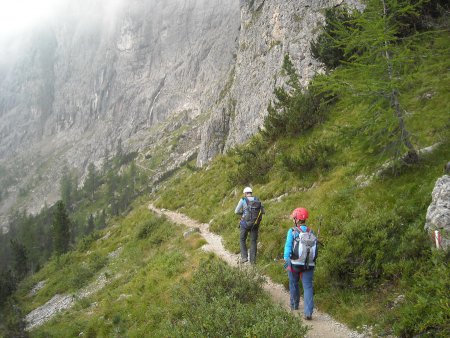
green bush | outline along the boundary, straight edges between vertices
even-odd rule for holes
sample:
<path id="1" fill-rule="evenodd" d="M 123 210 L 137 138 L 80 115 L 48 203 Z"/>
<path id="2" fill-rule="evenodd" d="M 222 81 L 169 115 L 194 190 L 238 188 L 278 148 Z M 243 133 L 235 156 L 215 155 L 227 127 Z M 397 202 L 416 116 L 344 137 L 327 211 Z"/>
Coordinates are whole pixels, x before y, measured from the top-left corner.
<path id="1" fill-rule="evenodd" d="M 327 115 L 330 107 L 335 101 L 335 97 L 331 95 L 328 90 L 319 91 L 312 82 L 307 90 L 302 89 L 295 69 L 288 55 L 284 58 L 283 71 L 288 76 L 287 85 L 288 89 L 281 87 L 275 88 L 275 101 L 268 106 L 268 114 L 265 119 L 261 133 L 266 140 L 272 142 L 276 141 L 279 137 L 290 136 L 297 136 L 325 121 Z"/>
<path id="2" fill-rule="evenodd" d="M 137 234 L 137 239 L 145 239 L 151 235 L 159 226 L 161 222 L 159 218 L 153 217 L 152 217 L 147 220 L 141 225 L 139 226 Z"/>
<path id="3" fill-rule="evenodd" d="M 450 255 L 442 252 L 434 252 L 426 266 L 416 267 L 416 274 L 409 280 L 410 288 L 405 296 L 405 300 L 400 306 L 394 318 L 395 322 L 391 322 L 395 334 L 402 337 L 420 336 L 433 337 L 450 337 L 450 310 L 448 300 L 448 293 L 450 289 L 450 269 L 449 265 Z"/>
<path id="4" fill-rule="evenodd" d="M 416 257 L 421 257 L 428 246 L 423 231 L 416 231 L 421 225 L 420 220 L 412 223 L 399 216 L 395 210 L 381 209 L 377 211 L 372 211 L 371 215 L 360 215 L 346 224 L 340 225 L 339 230 L 340 234 L 336 236 L 333 241 L 328 242 L 320 257 L 321 268 L 327 271 L 329 280 L 337 286 L 354 288 L 364 290 L 370 290 L 384 281 L 397 280 L 404 275 L 411 273 L 412 266 L 411 253 Z"/>
<path id="5" fill-rule="evenodd" d="M 148 240 L 152 244 L 158 245 L 163 242 L 173 234 L 172 227 L 173 229 L 173 224 L 169 223 L 165 217 L 157 217 L 149 215 L 149 219 L 145 220 L 143 224 L 139 226 L 137 234 L 137 239 L 144 239 Z"/>
<path id="6" fill-rule="evenodd" d="M 314 140 L 300 147 L 298 155 L 293 155 L 282 152 L 281 156 L 281 160 L 284 166 L 288 171 L 297 172 L 309 171 L 315 168 L 318 169 L 329 169 L 331 162 L 330 157 L 336 150 L 336 146 L 324 140 Z"/>
<path id="7" fill-rule="evenodd" d="M 234 156 L 237 167 L 236 169 L 230 172 L 228 180 L 232 186 L 239 185 L 248 185 L 267 182 L 268 174 L 274 164 L 275 156 L 273 151 L 268 144 L 260 135 L 257 135 L 252 138 L 248 144 L 236 147 L 230 154 Z"/>
<path id="8" fill-rule="evenodd" d="M 93 232 L 93 233 L 86 235 L 83 237 L 81 239 L 78 243 L 77 245 L 77 249 L 79 252 L 83 252 L 87 250 L 91 245 L 93 243 L 100 238 L 100 232 Z"/>
<path id="9" fill-rule="evenodd" d="M 298 319 L 278 306 L 274 305 L 262 290 L 262 279 L 253 271 L 238 270 L 228 267 L 224 262 L 213 259 L 203 262 L 185 291 L 178 296 L 180 313 L 176 314 L 176 318 L 171 329 L 172 336 L 182 337 L 304 337 L 307 329 L 299 323 Z"/>

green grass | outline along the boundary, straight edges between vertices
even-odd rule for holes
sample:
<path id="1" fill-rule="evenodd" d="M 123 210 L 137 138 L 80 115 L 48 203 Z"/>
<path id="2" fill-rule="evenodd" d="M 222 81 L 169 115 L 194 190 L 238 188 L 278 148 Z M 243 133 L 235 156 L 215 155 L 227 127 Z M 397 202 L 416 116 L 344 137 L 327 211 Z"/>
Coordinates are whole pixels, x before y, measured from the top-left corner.
<path id="1" fill-rule="evenodd" d="M 187 238 L 183 237 L 184 228 L 169 222 L 166 218 L 153 215 L 147 208 L 147 203 L 136 201 L 133 211 L 127 215 L 110 220 L 108 227 L 91 235 L 79 243 L 77 249 L 49 262 L 38 273 L 22 282 L 15 298 L 24 314 L 44 304 L 56 294 L 74 294 L 94 283 L 100 275 L 106 277 L 107 285 L 89 297 L 78 299 L 73 307 L 62 312 L 45 324 L 30 332 L 30 337 L 77 337 L 81 334 L 88 337 L 164 337 L 176 335 L 198 337 L 207 334 L 217 336 L 224 332 L 229 332 L 228 336 L 259 336 L 264 332 L 271 332 L 277 336 L 303 336 L 306 330 L 293 315 L 272 304 L 270 298 L 262 289 L 262 280 L 253 273 L 228 267 L 212 255 L 204 253 L 200 248 L 205 242 L 198 233 Z M 30 298 L 29 293 L 36 282 L 46 280 L 45 286 Z M 223 318 L 234 318 L 238 312 L 243 320 L 231 326 Z M 255 313 L 264 313 L 266 320 L 262 321 L 258 316 L 251 318 Z M 118 253 L 116 257 L 110 256 L 113 252 Z M 206 290 L 211 290 L 212 294 L 208 296 Z M 186 307 L 187 302 L 193 305 Z"/>

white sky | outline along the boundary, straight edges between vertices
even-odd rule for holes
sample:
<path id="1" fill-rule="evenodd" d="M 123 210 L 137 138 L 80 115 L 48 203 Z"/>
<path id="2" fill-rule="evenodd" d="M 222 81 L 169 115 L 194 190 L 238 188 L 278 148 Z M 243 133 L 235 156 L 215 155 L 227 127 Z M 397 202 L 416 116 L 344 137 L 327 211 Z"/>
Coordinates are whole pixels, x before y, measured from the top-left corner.
<path id="1" fill-rule="evenodd" d="M 47 21 L 56 11 L 58 7 L 58 4 L 61 4 L 62 0 L 0 0 L 0 36 L 7 37 L 24 30 L 39 22 Z"/>

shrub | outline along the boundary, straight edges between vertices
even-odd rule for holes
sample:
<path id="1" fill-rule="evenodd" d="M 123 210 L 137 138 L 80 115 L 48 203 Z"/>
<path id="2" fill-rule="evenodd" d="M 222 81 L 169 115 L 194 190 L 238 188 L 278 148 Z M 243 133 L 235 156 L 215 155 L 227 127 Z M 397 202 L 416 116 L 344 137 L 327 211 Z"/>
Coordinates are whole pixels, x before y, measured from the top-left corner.
<path id="1" fill-rule="evenodd" d="M 186 291 L 179 295 L 177 301 L 180 305 L 180 313 L 176 315 L 176 319 L 171 330 L 172 336 L 183 337 L 299 337 L 305 336 L 306 328 L 300 324 L 297 318 L 272 303 L 266 294 L 262 290 L 262 279 L 253 271 L 237 270 L 229 267 L 221 261 L 213 259 L 207 261 L 203 261 L 199 269 L 194 275 L 191 282 Z"/>
<path id="2" fill-rule="evenodd" d="M 160 244 L 170 237 L 172 232 L 173 224 L 169 223 L 165 217 L 160 217 L 150 216 L 150 218 L 145 221 L 138 229 L 137 238 L 143 240 L 141 239 L 146 239 L 151 243 L 156 245 Z"/>
<path id="3" fill-rule="evenodd" d="M 255 135 L 248 144 L 236 147 L 230 154 L 234 156 L 237 168 L 229 174 L 229 181 L 232 186 L 237 185 L 249 185 L 259 183 L 265 183 L 268 178 L 268 174 L 274 163 L 275 157 L 272 149 L 270 149 L 268 143 L 259 135 Z"/>
<path id="4" fill-rule="evenodd" d="M 396 317 L 394 317 L 393 328 L 395 334 L 402 337 L 420 336 L 445 337 L 450 337 L 450 314 L 448 304 L 450 285 L 449 253 L 438 252 L 434 252 L 425 268 L 419 269 L 417 266 L 417 272 L 410 282 L 411 289 L 406 293 L 405 302 L 400 305 Z"/>
<path id="5" fill-rule="evenodd" d="M 295 172 L 309 171 L 315 168 L 320 169 L 329 169 L 331 162 L 330 157 L 336 150 L 336 146 L 326 141 L 318 140 L 314 140 L 300 147 L 298 156 L 289 155 L 291 154 L 282 153 L 281 158 L 283 165 L 288 171 Z"/>
<path id="6" fill-rule="evenodd" d="M 275 96 L 275 101 L 268 106 L 268 114 L 264 121 L 264 125 L 261 132 L 264 138 L 268 141 L 273 142 L 282 136 L 296 136 L 301 134 L 324 121 L 330 107 L 334 102 L 336 98 L 327 91 L 320 91 L 311 83 L 308 90 L 303 90 L 300 85 L 299 80 L 294 67 L 288 56 L 286 55 L 283 66 L 283 71 L 288 75 L 287 85 L 288 89 L 281 87 L 276 88 L 274 92 Z"/>
<path id="7" fill-rule="evenodd" d="M 152 217 L 147 220 L 141 225 L 140 226 L 138 230 L 137 237 L 139 239 L 144 239 L 148 237 L 157 229 L 161 222 L 158 218 L 154 217 Z"/>

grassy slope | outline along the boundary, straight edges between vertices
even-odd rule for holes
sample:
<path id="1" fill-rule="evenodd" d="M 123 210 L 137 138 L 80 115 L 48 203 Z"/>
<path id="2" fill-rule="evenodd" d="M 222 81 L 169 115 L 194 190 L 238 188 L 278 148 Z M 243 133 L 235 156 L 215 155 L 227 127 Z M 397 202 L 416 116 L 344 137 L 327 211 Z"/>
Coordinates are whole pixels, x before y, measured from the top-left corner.
<path id="1" fill-rule="evenodd" d="M 280 160 L 276 161 L 265 184 L 253 185 L 255 194 L 265 202 L 267 213 L 261 227 L 259 259 L 258 265 L 276 280 L 287 282 L 284 272 L 275 260 L 281 257 L 285 234 L 291 223 L 288 217 L 291 210 L 301 205 L 311 210 L 310 225 L 317 230 L 320 225 L 320 236 L 325 244 L 316 276 L 316 292 L 319 306 L 354 326 L 364 323 L 378 323 L 387 312 L 385 306 L 401 293 L 406 292 L 415 276 L 422 277 L 430 273 L 417 267 L 417 263 L 428 264 L 430 253 L 423 229 L 426 211 L 436 179 L 442 175 L 442 167 L 450 158 L 450 81 L 448 51 L 450 39 L 448 32 L 442 34 L 434 43 L 435 56 L 422 65 L 401 97 L 409 112 L 407 124 L 414 136 L 414 142 L 420 148 L 441 142 L 440 146 L 431 154 L 424 155 L 418 166 L 401 168 L 395 176 L 390 172 L 372 179 L 367 187 L 358 187 L 359 183 L 380 169 L 388 159 L 383 155 L 372 155 L 365 147 L 371 136 L 358 133 L 365 107 L 352 107 L 350 98 L 343 97 L 331 113 L 327 122 L 296 139 L 280 138 L 274 146 L 277 153 L 293 154 L 299 146 L 313 139 L 327 140 L 336 145 L 337 151 L 331 158 L 331 168 L 327 171 L 313 169 L 308 173 L 288 173 L 283 167 Z M 155 196 L 157 206 L 178 210 L 204 222 L 212 221 L 212 229 L 224 237 L 226 246 L 234 252 L 239 252 L 237 220 L 233 212 L 243 187 L 231 184 L 228 179 L 236 168 L 233 155 L 217 157 L 207 169 L 193 173 L 188 167 L 176 174 Z M 367 264 L 344 273 L 349 282 L 340 284 L 334 273 L 343 273 L 336 266 L 350 264 L 346 259 L 332 256 L 342 250 L 352 250 L 362 260 L 375 260 L 368 271 L 363 271 Z M 377 261 L 377 246 L 393 247 L 390 253 L 395 257 L 386 261 Z M 373 277 L 378 265 L 382 271 L 382 276 Z M 289 194 L 280 201 L 271 200 L 286 193 Z M 430 93 L 432 98 L 424 98 L 425 93 Z"/>
<path id="2" fill-rule="evenodd" d="M 111 220 L 108 227 L 85 238 L 78 243 L 77 249 L 49 262 L 36 274 L 22 282 L 14 297 L 25 314 L 44 304 L 56 294 L 76 294 L 81 290 L 95 284 L 99 277 L 105 277 L 108 282 L 101 290 L 85 298 L 78 299 L 71 309 L 63 312 L 44 325 L 30 332 L 30 337 L 77 337 L 81 334 L 86 337 L 155 337 L 184 336 L 195 337 L 208 335 L 217 336 L 222 333 L 228 336 L 261 336 L 263 332 L 274 336 L 293 337 L 304 336 L 307 327 L 300 326 L 296 317 L 271 303 L 269 296 L 263 291 L 260 279 L 253 273 L 230 268 L 212 255 L 204 253 L 200 248 L 205 242 L 198 233 L 183 238 L 183 228 L 151 214 L 144 203 L 136 201 L 133 210 L 126 216 Z M 34 296 L 28 296 L 35 283 L 46 280 L 45 286 Z M 267 320 L 263 321 L 251 316 L 256 312 L 264 312 Z M 241 320 L 234 318 L 239 312 Z M 112 257 L 112 252 L 118 256 Z"/>
<path id="3" fill-rule="evenodd" d="M 33 332 L 33 336 L 77 336 L 81 332 L 98 334 L 105 337 L 124 332 L 132 336 L 141 336 L 150 331 L 157 332 L 164 327 L 171 304 L 170 290 L 183 277 L 191 274 L 190 268 L 197 266 L 201 255 L 192 253 L 202 242 L 198 236 L 193 237 L 188 241 L 183 241 L 180 228 L 174 233 L 174 225 L 167 222 L 152 226 L 150 221 L 154 218 L 143 204 L 124 218 L 113 219 L 112 225 L 90 240 L 81 241 L 77 250 L 64 255 L 59 261 L 54 259 L 30 279 L 22 284 L 18 294 L 25 314 L 44 303 L 58 293 L 74 293 L 93 282 L 103 273 L 111 283 L 99 292 L 87 298 L 79 300 L 73 309 Z M 45 287 L 31 300 L 26 296 L 31 286 L 41 280 L 47 280 Z M 140 239 L 139 235 L 147 225 L 151 231 L 148 237 Z M 122 248 L 117 259 L 108 258 L 108 254 Z M 100 239 L 109 233 L 106 239 Z"/>

